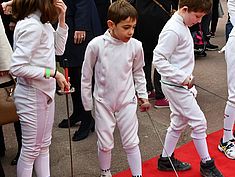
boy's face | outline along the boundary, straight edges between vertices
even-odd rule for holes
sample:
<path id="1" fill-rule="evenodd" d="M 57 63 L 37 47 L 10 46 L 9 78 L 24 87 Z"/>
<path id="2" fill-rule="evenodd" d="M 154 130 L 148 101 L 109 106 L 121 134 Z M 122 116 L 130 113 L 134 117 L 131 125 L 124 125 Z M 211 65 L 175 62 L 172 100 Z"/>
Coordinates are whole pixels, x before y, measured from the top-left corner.
<path id="1" fill-rule="evenodd" d="M 185 7 L 182 14 L 184 21 L 185 25 L 190 26 L 188 27 L 195 25 L 193 24 L 197 24 L 197 23 L 201 22 L 202 18 L 205 14 L 205 12 L 195 12 L 193 11 L 189 12 L 187 7 Z"/>
<path id="2" fill-rule="evenodd" d="M 136 26 L 136 19 L 131 19 L 129 16 L 127 19 L 123 20 L 117 24 L 115 24 L 110 20 L 108 20 L 108 25 L 110 32 L 112 36 L 113 37 L 120 40 L 124 42 L 128 42 L 133 35 L 134 34 L 134 30 Z"/>

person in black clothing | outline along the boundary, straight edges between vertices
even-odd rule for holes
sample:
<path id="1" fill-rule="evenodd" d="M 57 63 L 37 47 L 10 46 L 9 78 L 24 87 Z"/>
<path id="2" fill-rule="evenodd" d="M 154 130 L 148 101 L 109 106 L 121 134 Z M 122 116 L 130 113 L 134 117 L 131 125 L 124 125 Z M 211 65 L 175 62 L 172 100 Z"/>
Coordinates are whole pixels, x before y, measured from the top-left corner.
<path id="1" fill-rule="evenodd" d="M 101 24 L 102 29 L 102 33 L 104 33 L 107 29 L 108 28 L 107 23 L 107 14 L 110 3 L 110 0 L 95 0 L 95 2 L 99 16 Z"/>
<path id="2" fill-rule="evenodd" d="M 84 57 L 85 50 L 88 42 L 96 36 L 102 34 L 99 16 L 98 15 L 96 6 L 94 0 L 64 0 L 65 4 L 67 5 L 66 18 L 66 23 L 69 27 L 68 37 L 64 54 L 61 58 L 63 59 L 67 59 L 66 67 L 68 67 L 69 74 L 71 87 L 75 87 L 75 92 L 71 94 L 72 98 L 73 106 L 73 112 L 69 119 L 70 121 L 70 125 L 73 126 L 78 122 L 81 121 L 80 127 L 74 134 L 72 140 L 75 141 L 79 141 L 84 139 L 88 136 L 90 131 L 94 131 L 94 125 L 95 123 L 91 113 L 91 111 L 85 111 L 82 103 L 81 96 L 81 70 Z M 68 128 L 68 119 L 64 119 L 59 125 L 60 128 Z M 60 64 L 63 68 L 65 66 L 62 60 Z"/>
<path id="3" fill-rule="evenodd" d="M 162 91 L 160 82 L 161 78 L 160 74 L 154 69 L 154 88 L 152 82 L 152 67 L 153 51 L 158 42 L 158 38 L 161 31 L 165 24 L 170 18 L 170 14 L 172 9 L 177 9 L 178 0 L 157 0 L 156 2 L 152 0 L 137 0 L 135 5 L 138 12 L 139 16 L 135 33 L 134 37 L 141 41 L 143 45 L 144 52 L 145 58 L 145 65 L 144 69 L 146 77 L 147 85 L 147 89 L 149 93 L 149 98 L 150 100 L 153 94 L 157 102 L 155 102 L 155 107 L 169 107 L 169 104 L 164 95 Z M 155 95 L 154 93 L 154 89 L 155 87 Z"/>
<path id="4" fill-rule="evenodd" d="M 212 12 L 211 27 L 210 31 L 211 37 L 215 37 L 215 34 L 218 22 L 219 17 L 218 8 L 219 10 L 219 5 L 220 1 L 218 0 L 213 0 Z"/>

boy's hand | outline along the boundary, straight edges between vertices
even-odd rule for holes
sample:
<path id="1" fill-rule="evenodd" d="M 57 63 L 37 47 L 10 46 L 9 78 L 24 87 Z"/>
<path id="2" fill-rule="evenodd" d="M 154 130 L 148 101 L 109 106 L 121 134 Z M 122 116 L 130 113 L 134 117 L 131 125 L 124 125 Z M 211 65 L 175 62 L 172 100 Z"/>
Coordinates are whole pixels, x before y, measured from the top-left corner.
<path id="1" fill-rule="evenodd" d="M 151 107 L 151 105 L 148 100 L 149 99 L 139 98 L 139 104 L 141 113 L 142 112 L 148 111 Z"/>
<path id="2" fill-rule="evenodd" d="M 194 76 L 190 75 L 192 76 L 188 76 L 182 84 L 183 86 L 187 86 L 189 90 L 190 89 L 191 89 L 195 83 L 195 81 Z"/>

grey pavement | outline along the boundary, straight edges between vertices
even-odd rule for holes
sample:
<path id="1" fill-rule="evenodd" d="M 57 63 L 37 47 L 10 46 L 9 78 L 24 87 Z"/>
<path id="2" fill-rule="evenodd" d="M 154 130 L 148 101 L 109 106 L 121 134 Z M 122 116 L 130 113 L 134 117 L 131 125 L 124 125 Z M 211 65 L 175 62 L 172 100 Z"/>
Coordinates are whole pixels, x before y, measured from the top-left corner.
<path id="1" fill-rule="evenodd" d="M 61 129 L 57 127 L 58 123 L 63 119 L 66 118 L 66 113 L 65 96 L 56 96 L 56 108 L 55 121 L 53 129 L 53 135 L 52 144 L 50 148 L 51 172 L 51 177 L 71 177 L 70 162 L 70 157 L 68 131 L 67 129 Z M 218 51 L 207 51 L 207 57 L 197 58 L 194 74 L 196 79 L 196 84 L 204 88 L 221 96 L 226 99 L 227 95 L 226 74 L 226 66 L 224 58 L 224 54 L 219 54 Z M 97 155 L 96 137 L 95 133 L 91 133 L 87 139 L 79 142 L 72 142 L 73 158 L 73 165 L 74 177 L 99 177 L 99 171 Z M 198 93 L 197 100 L 208 121 L 208 133 L 210 133 L 220 129 L 223 127 L 223 114 L 225 105 L 225 101 L 197 87 Z M 156 135 L 152 124 L 147 114 L 138 111 L 139 127 L 140 147 L 143 161 L 147 160 L 155 156 L 160 154 L 162 150 L 162 146 L 159 139 Z M 7 177 L 16 177 L 16 166 L 10 166 L 10 162 L 14 157 L 17 151 L 17 145 L 13 125 L 9 124 L 4 126 L 4 130 L 6 146 L 6 156 L 1 159 Z M 112 152 L 112 166 L 111 170 L 113 174 L 128 168 L 126 156 L 122 148 L 118 130 L 116 128 L 115 135 L 115 147 Z M 164 141 L 165 134 L 170 121 L 169 118 L 170 111 L 168 108 L 164 109 L 158 109 L 152 108 L 149 113 L 154 124 L 160 134 L 162 140 Z M 227 15 L 225 12 L 223 19 L 219 19 L 219 22 L 215 38 L 211 39 L 212 44 L 218 44 L 222 48 L 225 43 L 225 37 L 224 32 Z M 189 127 L 181 136 L 178 146 L 186 143 L 191 140 Z M 71 136 L 78 128 L 79 126 L 71 128 Z M 225 11 L 226 12 L 226 0 L 221 0 Z M 71 108 L 71 98 L 69 101 Z M 154 100 L 150 102 L 154 105 Z"/>

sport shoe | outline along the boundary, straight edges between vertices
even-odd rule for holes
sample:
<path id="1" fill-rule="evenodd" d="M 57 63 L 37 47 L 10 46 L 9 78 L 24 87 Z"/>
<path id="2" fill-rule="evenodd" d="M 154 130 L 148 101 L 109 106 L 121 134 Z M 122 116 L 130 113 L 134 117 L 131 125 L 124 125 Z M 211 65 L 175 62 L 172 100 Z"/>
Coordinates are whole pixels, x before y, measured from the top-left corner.
<path id="1" fill-rule="evenodd" d="M 226 155 L 226 157 L 228 157 L 230 159 L 235 159 L 235 146 L 234 142 L 235 140 L 231 140 L 225 143 L 222 142 L 222 138 L 220 141 L 220 144 L 218 145 L 218 149 Z"/>
<path id="2" fill-rule="evenodd" d="M 152 91 L 148 91 L 148 99 L 151 100 L 155 99 L 155 91 L 153 89 Z"/>
<path id="3" fill-rule="evenodd" d="M 169 107 L 169 101 L 165 98 L 161 99 L 157 99 L 155 102 L 155 103 L 154 107 L 157 108 L 165 108 Z"/>
<path id="4" fill-rule="evenodd" d="M 219 49 L 218 45 L 214 45 L 209 42 L 206 44 L 206 50 L 213 51 L 218 50 Z"/>
<path id="5" fill-rule="evenodd" d="M 161 171 L 173 171 L 173 168 L 168 157 L 162 157 L 160 154 L 160 158 L 158 160 L 158 169 Z M 174 154 L 172 154 L 172 156 L 170 158 L 172 162 L 172 164 L 173 164 L 176 171 L 183 171 L 188 170 L 192 167 L 191 166 L 189 163 L 183 162 L 182 162 L 174 158 Z"/>
<path id="6" fill-rule="evenodd" d="M 109 169 L 107 170 L 101 170 L 101 176 L 99 177 L 112 177 L 110 170 Z"/>
<path id="7" fill-rule="evenodd" d="M 214 163 L 214 160 L 212 159 L 208 161 L 205 162 L 207 163 L 200 162 L 200 173 L 202 177 L 223 177 L 223 175 L 221 173 L 216 167 Z"/>

